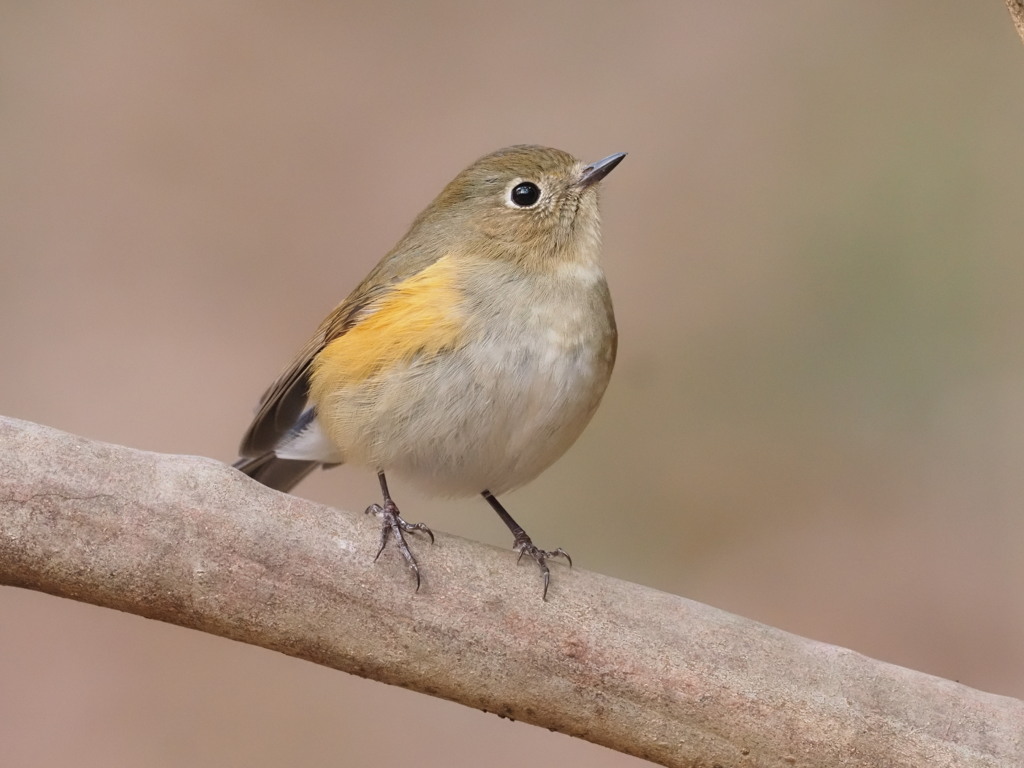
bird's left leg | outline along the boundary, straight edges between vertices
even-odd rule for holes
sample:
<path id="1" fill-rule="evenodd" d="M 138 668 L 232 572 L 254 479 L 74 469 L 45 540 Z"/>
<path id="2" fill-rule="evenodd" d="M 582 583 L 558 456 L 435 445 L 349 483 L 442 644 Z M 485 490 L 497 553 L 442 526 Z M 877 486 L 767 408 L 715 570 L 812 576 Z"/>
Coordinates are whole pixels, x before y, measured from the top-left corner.
<path id="1" fill-rule="evenodd" d="M 519 553 L 519 560 L 523 555 L 527 555 L 536 561 L 541 570 L 543 579 L 543 588 L 542 599 L 546 600 L 547 593 L 550 580 L 550 572 L 547 562 L 547 558 L 558 557 L 565 557 L 571 568 L 572 564 L 571 557 L 561 548 L 551 551 L 541 550 L 533 544 L 532 540 L 522 527 L 518 524 L 504 508 L 493 494 L 488 491 L 483 491 L 482 495 L 514 535 L 513 549 Z"/>

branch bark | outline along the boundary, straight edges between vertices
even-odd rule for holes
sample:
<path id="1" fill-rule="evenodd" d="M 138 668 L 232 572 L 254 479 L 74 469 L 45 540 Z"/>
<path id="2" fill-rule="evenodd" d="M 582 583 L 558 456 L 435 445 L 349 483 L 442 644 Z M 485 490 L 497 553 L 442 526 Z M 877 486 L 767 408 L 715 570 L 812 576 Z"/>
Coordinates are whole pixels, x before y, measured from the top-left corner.
<path id="1" fill-rule="evenodd" d="M 268 490 L 221 463 L 203 458 L 154 454 L 89 440 L 30 423 L 0 417 L 0 584 L 37 590 L 220 635 L 566 733 L 669 766 L 987 767 L 1024 765 L 1024 703 L 867 658 L 846 649 L 813 642 L 688 600 L 578 569 L 556 568 L 548 603 L 542 602 L 534 569 L 516 569 L 513 553 L 441 534 L 435 546 L 419 546 L 425 585 L 416 594 L 409 574 L 391 549 L 373 563 L 379 532 L 376 521 Z"/>

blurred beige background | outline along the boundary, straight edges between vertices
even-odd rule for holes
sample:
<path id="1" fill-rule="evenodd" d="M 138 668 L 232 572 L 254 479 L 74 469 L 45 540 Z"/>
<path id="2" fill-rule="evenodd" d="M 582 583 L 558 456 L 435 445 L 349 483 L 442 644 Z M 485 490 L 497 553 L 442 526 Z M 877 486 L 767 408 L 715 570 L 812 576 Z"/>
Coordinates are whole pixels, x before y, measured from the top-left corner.
<path id="1" fill-rule="evenodd" d="M 509 143 L 545 142 L 589 159 L 630 152 L 604 188 L 606 262 L 621 330 L 619 364 L 603 408 L 575 450 L 537 481 L 505 501 L 541 545 L 569 548 L 579 566 L 672 591 L 788 630 L 998 693 L 1024 697 L 1024 262 L 1021 252 L 1024 187 L 1024 52 L 1001 2 L 549 3 L 203 3 L 0 2 L 0 413 L 139 448 L 231 458 L 258 396 L 325 314 L 400 236 L 411 219 L 457 171 L 481 154 Z M 35 766 L 640 765 L 636 761 L 576 740 L 221 639 L 38 594 L 0 588 L 0 748 L 5 768 Z M 509 535 L 482 501 L 436 502 L 403 485 L 394 490 L 411 516 L 442 530 L 508 547 Z M 372 476 L 345 468 L 313 477 L 299 492 L 339 507 L 361 509 L 378 494 Z"/>

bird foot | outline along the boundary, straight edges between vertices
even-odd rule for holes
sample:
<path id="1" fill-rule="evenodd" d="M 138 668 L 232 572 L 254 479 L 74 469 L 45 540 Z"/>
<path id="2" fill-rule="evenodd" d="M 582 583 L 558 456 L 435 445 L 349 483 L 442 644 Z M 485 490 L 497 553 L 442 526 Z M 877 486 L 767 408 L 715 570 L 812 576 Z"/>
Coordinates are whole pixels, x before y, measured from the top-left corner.
<path id="1" fill-rule="evenodd" d="M 374 561 L 378 559 L 388 543 L 389 537 L 393 538 L 408 567 L 413 573 L 416 579 L 416 590 L 419 590 L 421 582 L 419 567 L 406 541 L 404 533 L 419 532 L 426 533 L 430 538 L 430 543 L 434 544 L 434 536 L 429 527 L 422 523 L 408 523 L 400 515 L 396 504 L 388 497 L 383 505 L 373 503 L 365 510 L 365 514 L 372 514 L 381 518 L 381 537 L 380 546 L 375 556 Z"/>
<path id="2" fill-rule="evenodd" d="M 547 563 L 548 558 L 564 557 L 571 569 L 572 561 L 568 553 L 560 547 L 552 551 L 542 550 L 535 546 L 529 536 L 523 532 L 515 536 L 513 550 L 519 553 L 518 563 L 525 554 L 537 563 L 541 570 L 543 581 L 543 587 L 542 600 L 546 600 L 550 579 L 550 570 Z"/>

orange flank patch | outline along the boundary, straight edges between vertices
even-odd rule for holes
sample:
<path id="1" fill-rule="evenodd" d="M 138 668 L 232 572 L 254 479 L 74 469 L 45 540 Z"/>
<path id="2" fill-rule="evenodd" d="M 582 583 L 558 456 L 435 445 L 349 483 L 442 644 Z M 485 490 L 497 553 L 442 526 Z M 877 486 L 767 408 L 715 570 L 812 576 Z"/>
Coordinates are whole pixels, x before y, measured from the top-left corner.
<path id="1" fill-rule="evenodd" d="M 455 273 L 450 258 L 444 257 L 411 278 L 398 284 L 382 298 L 369 306 L 360 320 L 344 334 L 327 344 L 314 358 L 311 374 L 311 397 L 317 402 L 329 391 L 359 383 L 394 366 L 406 363 L 418 356 L 430 356 L 457 345 L 463 332 L 459 291 L 455 283 Z"/>

